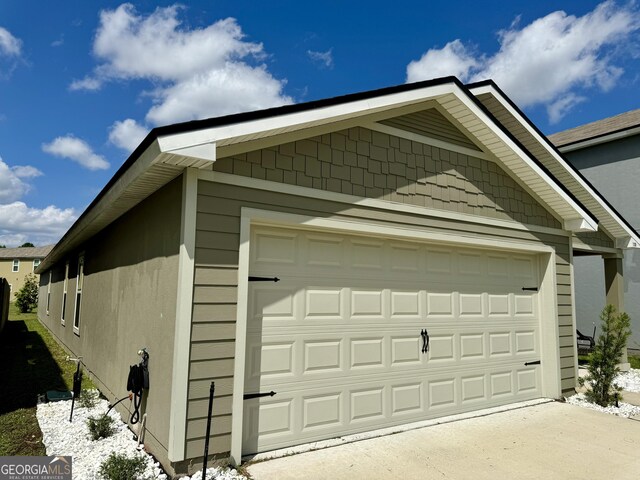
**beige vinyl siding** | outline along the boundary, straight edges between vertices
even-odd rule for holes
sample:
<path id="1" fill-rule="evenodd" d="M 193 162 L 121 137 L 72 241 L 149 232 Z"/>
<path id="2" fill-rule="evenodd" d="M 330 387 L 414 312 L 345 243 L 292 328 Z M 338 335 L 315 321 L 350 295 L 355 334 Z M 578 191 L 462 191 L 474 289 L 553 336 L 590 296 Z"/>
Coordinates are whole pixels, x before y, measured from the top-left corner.
<path id="1" fill-rule="evenodd" d="M 480 225 L 341 204 L 319 199 L 295 197 L 276 192 L 237 187 L 199 180 L 198 189 L 194 300 L 186 446 L 187 458 L 194 458 L 201 455 L 204 439 L 207 398 L 211 381 L 216 380 L 216 395 L 210 452 L 224 453 L 230 451 L 230 429 L 231 403 L 235 342 L 235 319 L 240 220 L 241 207 L 247 207 L 312 216 L 360 219 L 373 223 L 394 223 L 435 232 L 445 231 L 456 234 L 471 233 L 491 238 L 514 239 L 539 242 L 555 248 L 559 287 L 558 300 L 561 327 L 560 334 L 562 374 L 562 388 L 567 391 L 575 386 L 572 342 L 571 295 L 569 271 L 569 237 L 500 228 L 486 225 Z"/>
<path id="2" fill-rule="evenodd" d="M 601 230 L 594 232 L 579 232 L 575 234 L 575 237 L 581 242 L 592 247 L 603 247 L 614 248 L 615 244 L 611 237 L 608 234 Z"/>
<path id="3" fill-rule="evenodd" d="M 404 115 L 380 121 L 382 124 L 412 132 L 418 134 L 423 135 L 475 150 L 479 150 L 477 146 L 465 135 L 436 109 L 432 108 L 427 110 Z"/>
<path id="4" fill-rule="evenodd" d="M 214 164 L 214 170 L 253 178 L 347 194 L 494 218 L 547 227 L 560 228 L 560 223 L 528 193 L 495 163 L 485 160 L 387 134 L 358 127 L 221 159 Z"/>

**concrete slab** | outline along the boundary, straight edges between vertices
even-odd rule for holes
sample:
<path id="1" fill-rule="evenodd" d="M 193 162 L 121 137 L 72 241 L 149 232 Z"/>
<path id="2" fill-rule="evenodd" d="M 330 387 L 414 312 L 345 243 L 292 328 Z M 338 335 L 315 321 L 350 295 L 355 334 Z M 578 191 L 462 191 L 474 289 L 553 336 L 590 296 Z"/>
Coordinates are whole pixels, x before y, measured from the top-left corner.
<path id="1" fill-rule="evenodd" d="M 344 479 L 352 480 L 364 478 L 440 478 L 481 480 L 520 479 L 597 479 L 636 480 L 640 471 L 640 423 L 563 403 L 554 402 L 405 432 L 248 465 L 248 470 L 255 480 L 276 479 Z"/>
<path id="2" fill-rule="evenodd" d="M 638 406 L 640 406 L 640 393 L 623 391 L 622 393 L 623 401 L 630 404 Z"/>

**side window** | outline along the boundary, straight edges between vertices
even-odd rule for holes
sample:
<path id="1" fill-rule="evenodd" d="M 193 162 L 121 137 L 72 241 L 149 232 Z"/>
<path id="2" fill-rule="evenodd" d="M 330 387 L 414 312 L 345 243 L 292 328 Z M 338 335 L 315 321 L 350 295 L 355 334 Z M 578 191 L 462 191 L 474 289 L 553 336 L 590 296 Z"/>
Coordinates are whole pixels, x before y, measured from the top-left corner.
<path id="1" fill-rule="evenodd" d="M 61 323 L 64 327 L 65 323 L 66 310 L 67 298 L 67 292 L 69 272 L 69 262 L 66 262 L 65 267 L 65 273 L 63 285 L 62 307 L 61 318 Z"/>
<path id="2" fill-rule="evenodd" d="M 20 262 L 19 259 L 14 259 L 13 262 L 12 268 L 12 272 L 14 272 L 14 273 L 19 271 L 19 266 Z"/>
<path id="3" fill-rule="evenodd" d="M 46 314 L 49 315 L 50 308 L 51 292 L 52 272 L 51 268 L 49 271 L 48 280 L 47 291 L 46 310 Z"/>
<path id="4" fill-rule="evenodd" d="M 40 264 L 41 263 L 41 259 L 34 259 L 33 262 L 33 270 L 35 273 L 35 271 Z"/>
<path id="5" fill-rule="evenodd" d="M 81 311 L 81 303 L 83 287 L 84 275 L 84 255 L 80 255 L 78 259 L 78 263 L 76 283 L 76 296 L 74 316 L 74 323 L 73 327 L 74 333 L 79 334 L 80 319 Z"/>

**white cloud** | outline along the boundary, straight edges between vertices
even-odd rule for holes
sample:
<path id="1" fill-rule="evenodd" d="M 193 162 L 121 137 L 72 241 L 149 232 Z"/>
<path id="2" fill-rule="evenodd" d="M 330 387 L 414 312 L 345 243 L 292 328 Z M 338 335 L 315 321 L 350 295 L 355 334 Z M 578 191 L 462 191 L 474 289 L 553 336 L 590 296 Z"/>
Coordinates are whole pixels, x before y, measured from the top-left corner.
<path id="1" fill-rule="evenodd" d="M 13 56 L 17 57 L 20 56 L 22 47 L 22 41 L 13 36 L 9 31 L 2 27 L 0 27 L 0 53 L 7 56 Z"/>
<path id="2" fill-rule="evenodd" d="M 0 203 L 12 202 L 20 198 L 31 190 L 31 186 L 22 179 L 37 176 L 34 172 L 42 173 L 33 167 L 29 166 L 19 166 L 9 167 L 0 157 Z M 31 175 L 26 173 L 31 171 Z"/>
<path id="3" fill-rule="evenodd" d="M 110 168 L 109 162 L 103 157 L 93 152 L 91 148 L 85 141 L 71 135 L 55 138 L 52 142 L 42 145 L 43 151 L 58 157 L 67 158 L 90 170 L 102 170 Z"/>
<path id="4" fill-rule="evenodd" d="M 0 243 L 9 247 L 16 246 L 29 241 L 39 246 L 57 242 L 78 217 L 74 209 L 61 209 L 52 205 L 48 206 L 43 209 L 31 208 L 21 201 L 16 201 L 8 204 L 0 204 Z"/>
<path id="5" fill-rule="evenodd" d="M 92 77 L 87 76 L 83 79 L 79 80 L 75 80 L 70 84 L 69 89 L 72 91 L 81 90 L 98 91 L 102 86 L 103 82 L 99 79 Z"/>
<path id="6" fill-rule="evenodd" d="M 325 52 L 307 50 L 307 54 L 311 60 L 318 63 L 325 68 L 329 69 L 333 68 L 334 64 L 332 49 L 330 49 Z"/>
<path id="7" fill-rule="evenodd" d="M 154 104 L 145 120 L 154 124 L 163 124 L 291 103 L 292 99 L 282 93 L 285 82 L 272 76 L 262 62 L 267 58 L 262 44 L 246 41 L 244 33 L 234 18 L 226 18 L 204 28 L 185 28 L 178 17 L 181 8 L 177 6 L 158 8 L 149 15 L 139 15 L 132 4 L 124 4 L 113 10 L 102 10 L 92 52 L 101 62 L 90 75 L 71 84 L 71 90 L 97 90 L 108 81 L 140 79 L 151 81 L 154 87 L 149 93 Z"/>
<path id="8" fill-rule="evenodd" d="M 454 40 L 441 49 L 431 49 L 424 54 L 420 60 L 411 62 L 407 68 L 407 81 L 411 82 L 447 75 L 457 75 L 461 80 L 473 82 L 492 78 L 521 108 L 539 104 L 546 106 L 551 121 L 557 121 L 584 98 L 574 91 L 581 89 L 596 88 L 606 91 L 614 87 L 624 71 L 615 64 L 616 56 L 625 53 L 625 47 L 631 35 L 640 28 L 640 15 L 635 3 L 619 6 L 612 1 L 606 1 L 580 18 L 558 10 L 519 29 L 516 22 L 498 34 L 500 50 L 492 55 L 477 55 L 458 40 Z"/>
<path id="9" fill-rule="evenodd" d="M 77 217 L 76 212 L 72 209 L 61 209 L 52 205 L 42 209 L 29 207 L 20 199 L 31 190 L 31 185 L 24 180 L 41 176 L 42 172 L 34 167 L 26 165 L 9 167 L 0 157 L 0 243 L 10 247 L 19 245 L 27 241 L 40 245 L 55 243 L 69 227 Z"/>
<path id="10" fill-rule="evenodd" d="M 127 151 L 131 152 L 138 146 L 148 133 L 148 129 L 132 119 L 127 119 L 123 121 L 117 121 L 110 127 L 109 136 L 109 141 L 113 144 Z"/>
<path id="11" fill-rule="evenodd" d="M 467 49 L 460 40 L 457 39 L 447 44 L 441 49 L 429 49 L 419 60 L 410 62 L 407 68 L 407 81 L 410 82 L 432 78 L 438 78 L 452 75 L 462 79 L 467 78 L 471 70 L 478 67 L 479 63 Z"/>
<path id="12" fill-rule="evenodd" d="M 43 173 L 35 167 L 26 165 L 28 166 L 15 166 L 11 168 L 16 177 L 21 178 L 33 178 L 44 175 Z"/>

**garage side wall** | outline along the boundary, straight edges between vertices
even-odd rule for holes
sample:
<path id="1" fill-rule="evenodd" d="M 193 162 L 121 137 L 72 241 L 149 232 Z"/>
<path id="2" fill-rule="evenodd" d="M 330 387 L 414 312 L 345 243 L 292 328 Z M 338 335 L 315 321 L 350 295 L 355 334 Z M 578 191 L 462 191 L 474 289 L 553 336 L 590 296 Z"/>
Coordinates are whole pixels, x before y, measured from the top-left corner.
<path id="1" fill-rule="evenodd" d="M 145 443 L 160 460 L 166 461 L 169 430 L 169 418 L 177 291 L 178 251 L 180 234 L 181 194 L 181 179 L 177 178 L 114 222 L 68 257 L 52 267 L 51 298 L 48 315 L 46 311 L 46 300 L 48 288 L 48 270 L 41 275 L 38 318 L 73 356 L 82 356 L 86 369 L 109 402 L 127 395 L 126 384 L 130 366 L 140 361 L 137 351 L 145 346 L 149 351 L 150 388 L 143 403 L 147 416 Z M 82 292 L 79 334 L 73 332 L 76 294 L 78 255 L 84 251 L 84 287 Z M 67 286 L 65 325 L 61 325 L 62 303 L 66 261 L 70 262 Z M 121 403 L 119 407 L 129 406 L 127 401 Z M 128 413 L 122 407 L 121 414 Z"/>
<path id="2" fill-rule="evenodd" d="M 562 389 L 569 390 L 575 387 L 570 267 L 569 254 L 569 237 L 521 230 L 511 230 L 472 223 L 466 223 L 349 205 L 311 198 L 296 197 L 272 191 L 244 188 L 201 180 L 198 185 L 198 204 L 196 245 L 194 299 L 187 422 L 186 458 L 198 458 L 203 450 L 207 401 L 210 382 L 216 380 L 215 426 L 210 445 L 210 452 L 229 453 L 231 445 L 231 420 L 236 318 L 241 208 L 245 207 L 318 217 L 357 219 L 373 223 L 388 222 L 409 228 L 417 228 L 427 231 L 466 235 L 470 233 L 483 237 L 533 241 L 552 246 L 556 252 L 557 283 Z"/>

